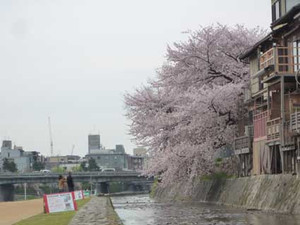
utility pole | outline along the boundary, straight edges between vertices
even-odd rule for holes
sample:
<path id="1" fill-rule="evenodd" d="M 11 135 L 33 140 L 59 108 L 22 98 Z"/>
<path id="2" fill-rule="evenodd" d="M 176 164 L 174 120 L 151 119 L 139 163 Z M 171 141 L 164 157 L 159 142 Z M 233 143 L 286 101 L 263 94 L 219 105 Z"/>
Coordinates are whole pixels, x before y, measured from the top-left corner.
<path id="1" fill-rule="evenodd" d="M 27 183 L 24 183 L 24 200 L 27 200 Z"/>
<path id="2" fill-rule="evenodd" d="M 50 142 L 50 153 L 52 157 L 53 155 L 53 140 L 52 136 L 51 123 L 50 117 L 48 117 L 49 132 Z"/>
<path id="3" fill-rule="evenodd" d="M 93 192 L 92 185 L 92 179 L 90 175 L 90 188 L 91 194 L 90 194 L 91 196 Z"/>

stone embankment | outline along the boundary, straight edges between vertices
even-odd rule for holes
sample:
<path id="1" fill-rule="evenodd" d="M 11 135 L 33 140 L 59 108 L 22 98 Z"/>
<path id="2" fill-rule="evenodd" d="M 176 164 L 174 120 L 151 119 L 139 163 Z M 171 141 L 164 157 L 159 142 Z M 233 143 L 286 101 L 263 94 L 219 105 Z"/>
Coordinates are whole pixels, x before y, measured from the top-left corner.
<path id="1" fill-rule="evenodd" d="M 122 223 L 118 216 L 114 210 L 113 206 L 109 197 L 94 197 L 77 212 L 70 223 L 70 225 L 100 225 L 98 224 L 105 225 L 122 225 Z"/>
<path id="2" fill-rule="evenodd" d="M 231 179 L 201 180 L 194 183 L 193 188 L 188 194 L 184 184 L 178 184 L 178 185 L 166 188 L 157 188 L 155 192 L 155 198 L 167 200 L 186 200 L 208 202 L 246 208 L 253 210 L 260 210 L 284 213 L 300 214 L 300 180 L 296 176 L 288 175 L 263 175 L 259 176 Z"/>

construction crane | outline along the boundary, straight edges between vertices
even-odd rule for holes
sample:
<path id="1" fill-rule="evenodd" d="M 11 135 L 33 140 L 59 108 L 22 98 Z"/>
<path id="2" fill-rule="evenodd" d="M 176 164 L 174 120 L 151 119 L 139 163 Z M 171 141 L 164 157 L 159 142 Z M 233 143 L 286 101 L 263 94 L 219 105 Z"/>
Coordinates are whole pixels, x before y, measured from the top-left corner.
<path id="1" fill-rule="evenodd" d="M 52 157 L 53 155 L 53 140 L 52 136 L 51 123 L 50 117 L 48 117 L 49 132 L 50 142 L 50 151 Z"/>
<path id="2" fill-rule="evenodd" d="M 71 151 L 71 155 L 73 155 L 73 150 L 74 152 L 75 145 L 73 143 Z"/>

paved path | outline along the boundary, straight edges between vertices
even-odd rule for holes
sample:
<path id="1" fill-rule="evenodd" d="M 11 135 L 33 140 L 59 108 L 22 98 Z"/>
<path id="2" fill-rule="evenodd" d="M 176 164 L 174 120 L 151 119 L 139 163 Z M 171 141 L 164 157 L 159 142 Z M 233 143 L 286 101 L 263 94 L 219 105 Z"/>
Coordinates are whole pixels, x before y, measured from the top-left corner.
<path id="1" fill-rule="evenodd" d="M 115 212 L 109 198 L 107 197 L 93 197 L 90 201 L 79 210 L 73 218 L 69 225 L 120 225 L 123 223 L 121 223 L 119 218 Z"/>
<path id="2" fill-rule="evenodd" d="M 41 199 L 36 199 L 34 200 L 21 201 L 9 202 L 0 202 L 0 225 L 10 225 L 15 223 L 23 219 L 25 219 L 35 215 L 43 212 L 43 200 Z"/>

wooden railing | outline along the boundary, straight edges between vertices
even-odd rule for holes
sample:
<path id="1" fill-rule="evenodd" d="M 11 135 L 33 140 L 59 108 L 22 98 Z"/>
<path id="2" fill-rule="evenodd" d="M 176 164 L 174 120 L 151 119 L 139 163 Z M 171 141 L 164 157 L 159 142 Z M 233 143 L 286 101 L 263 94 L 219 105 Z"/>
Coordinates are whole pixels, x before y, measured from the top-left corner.
<path id="1" fill-rule="evenodd" d="M 234 148 L 235 154 L 242 154 L 249 153 L 251 150 L 252 142 L 250 137 L 248 136 L 243 136 L 241 137 L 235 138 L 234 143 Z"/>
<path id="2" fill-rule="evenodd" d="M 274 65 L 275 64 L 274 57 L 274 49 L 272 48 L 270 49 L 261 55 L 260 60 L 260 69 L 266 68 L 271 65 Z"/>
<path id="3" fill-rule="evenodd" d="M 300 133 L 300 111 L 297 111 L 293 113 L 290 116 L 290 129 L 291 131 L 296 133 Z"/>
<path id="4" fill-rule="evenodd" d="M 274 66 L 274 72 L 277 74 L 294 74 L 300 67 L 300 48 L 286 47 L 274 47 L 263 53 L 260 57 L 260 69 L 262 69 L 266 68 L 270 66 Z"/>
<path id="5" fill-rule="evenodd" d="M 280 131 L 281 119 L 279 118 L 275 118 L 277 119 L 269 120 L 267 122 L 267 141 L 276 141 L 280 140 Z"/>
<path id="6" fill-rule="evenodd" d="M 234 150 L 236 155 L 250 153 L 252 150 L 253 132 L 253 125 L 249 125 L 245 126 L 245 135 L 240 137 L 236 137 L 234 140 Z"/>

